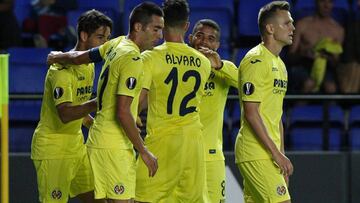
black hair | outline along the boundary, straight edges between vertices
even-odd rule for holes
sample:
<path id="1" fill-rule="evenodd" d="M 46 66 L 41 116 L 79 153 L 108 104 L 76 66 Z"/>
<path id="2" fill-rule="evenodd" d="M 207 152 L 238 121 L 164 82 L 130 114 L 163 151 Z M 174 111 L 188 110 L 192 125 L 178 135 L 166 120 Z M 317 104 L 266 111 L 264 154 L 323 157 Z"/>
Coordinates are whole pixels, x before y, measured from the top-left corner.
<path id="1" fill-rule="evenodd" d="M 265 32 L 266 28 L 266 24 L 267 24 L 269 19 L 275 16 L 273 15 L 279 10 L 284 10 L 288 11 L 290 10 L 290 6 L 288 2 L 286 1 L 274 1 L 267 4 L 260 9 L 258 16 L 258 22 L 259 30 L 262 36 Z"/>
<path id="2" fill-rule="evenodd" d="M 94 9 L 93 9 L 83 13 L 78 19 L 77 24 L 77 30 L 78 38 L 80 38 L 80 34 L 82 31 L 88 33 L 86 34 L 90 35 L 93 33 L 99 28 L 103 26 L 108 27 L 112 30 L 113 24 L 112 20 L 107 16 L 101 12 Z"/>
<path id="3" fill-rule="evenodd" d="M 166 27 L 178 27 L 184 25 L 189 19 L 189 15 L 190 11 L 188 3 L 184 0 L 166 0 L 163 4 L 164 18 L 164 22 Z"/>
<path id="4" fill-rule="evenodd" d="M 132 11 L 129 18 L 130 23 L 129 26 L 129 30 L 131 33 L 134 29 L 135 22 L 136 23 L 141 23 L 144 27 L 151 22 L 152 18 L 151 20 L 152 15 L 156 15 L 162 17 L 164 16 L 164 14 L 162 10 L 157 4 L 150 2 L 143 2 L 135 7 Z"/>

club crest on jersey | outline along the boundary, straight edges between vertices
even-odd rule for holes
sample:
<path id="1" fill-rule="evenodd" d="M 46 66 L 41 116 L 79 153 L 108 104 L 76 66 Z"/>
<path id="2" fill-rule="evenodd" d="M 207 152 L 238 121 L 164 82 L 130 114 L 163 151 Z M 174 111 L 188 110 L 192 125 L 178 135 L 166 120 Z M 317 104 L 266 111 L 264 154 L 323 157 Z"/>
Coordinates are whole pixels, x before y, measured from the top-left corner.
<path id="1" fill-rule="evenodd" d="M 117 195 L 122 194 L 123 194 L 125 190 L 125 188 L 121 183 L 116 185 L 115 184 L 114 190 L 115 194 L 119 194 Z"/>
<path id="2" fill-rule="evenodd" d="M 64 92 L 63 88 L 59 87 L 56 87 L 54 90 L 53 95 L 54 93 L 54 98 L 57 99 L 61 98 Z"/>
<path id="3" fill-rule="evenodd" d="M 136 86 L 136 82 L 137 84 L 136 78 L 132 77 L 130 77 L 126 80 L 126 84 L 127 88 L 131 90 L 135 88 Z"/>
<path id="4" fill-rule="evenodd" d="M 54 189 L 51 193 L 52 198 L 55 199 L 61 199 L 62 195 L 62 192 L 58 189 Z"/>
<path id="5" fill-rule="evenodd" d="M 278 186 L 276 190 L 278 195 L 282 196 L 286 194 L 286 187 L 282 185 L 280 186 Z"/>
<path id="6" fill-rule="evenodd" d="M 251 95 L 254 91 L 255 87 L 252 83 L 248 82 L 246 82 L 243 86 L 243 93 L 246 95 Z"/>

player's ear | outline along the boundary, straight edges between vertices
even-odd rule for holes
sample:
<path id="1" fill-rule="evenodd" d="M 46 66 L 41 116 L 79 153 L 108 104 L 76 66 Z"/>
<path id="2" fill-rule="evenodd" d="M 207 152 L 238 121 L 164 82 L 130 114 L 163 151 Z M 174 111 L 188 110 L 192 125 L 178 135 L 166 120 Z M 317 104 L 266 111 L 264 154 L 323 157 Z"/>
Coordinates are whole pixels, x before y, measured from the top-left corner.
<path id="1" fill-rule="evenodd" d="M 265 29 L 266 27 L 266 32 L 270 34 L 273 34 L 274 32 L 274 25 L 270 23 L 268 24 L 266 24 Z"/>
<path id="2" fill-rule="evenodd" d="M 193 38 L 194 36 L 191 34 L 189 34 L 188 38 L 189 44 L 192 44 Z"/>
<path id="3" fill-rule="evenodd" d="M 190 22 L 186 22 L 184 25 L 185 34 L 188 30 L 190 25 Z"/>
<path id="4" fill-rule="evenodd" d="M 135 23 L 134 25 L 134 29 L 137 33 L 138 32 L 142 30 L 142 25 L 139 21 L 138 23 Z"/>
<path id="5" fill-rule="evenodd" d="M 80 39 L 83 43 L 84 42 L 88 39 L 88 34 L 86 32 L 82 31 L 80 33 Z"/>

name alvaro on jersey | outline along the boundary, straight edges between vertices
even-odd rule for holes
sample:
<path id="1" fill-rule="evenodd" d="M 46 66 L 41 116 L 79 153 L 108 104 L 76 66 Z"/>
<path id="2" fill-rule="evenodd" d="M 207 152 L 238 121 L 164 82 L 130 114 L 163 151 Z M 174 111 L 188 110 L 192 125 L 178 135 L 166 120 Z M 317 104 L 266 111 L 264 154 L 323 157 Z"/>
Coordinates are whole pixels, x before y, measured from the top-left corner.
<path id="1" fill-rule="evenodd" d="M 188 66 L 199 67 L 201 66 L 201 62 L 200 58 L 191 56 L 181 55 L 176 55 L 167 53 L 165 56 L 165 59 L 167 64 L 180 65 Z"/>

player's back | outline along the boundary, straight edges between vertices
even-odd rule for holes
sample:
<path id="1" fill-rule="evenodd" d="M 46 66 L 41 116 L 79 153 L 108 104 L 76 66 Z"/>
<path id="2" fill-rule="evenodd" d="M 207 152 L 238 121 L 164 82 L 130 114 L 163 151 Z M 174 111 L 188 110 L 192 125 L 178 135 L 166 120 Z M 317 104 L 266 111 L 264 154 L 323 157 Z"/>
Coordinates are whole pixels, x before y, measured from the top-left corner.
<path id="1" fill-rule="evenodd" d="M 195 125 L 201 127 L 198 110 L 199 104 L 204 93 L 204 86 L 209 76 L 211 69 L 209 60 L 198 51 L 182 43 L 165 42 L 165 43 L 155 48 L 151 51 L 143 52 L 143 57 L 145 73 L 144 88 L 149 89 L 147 131 L 149 136 L 160 134 L 171 131 L 176 131 L 180 126 Z"/>

